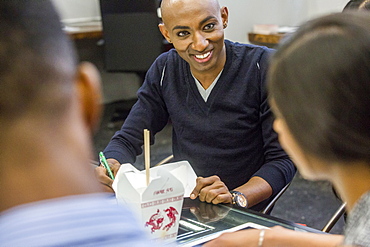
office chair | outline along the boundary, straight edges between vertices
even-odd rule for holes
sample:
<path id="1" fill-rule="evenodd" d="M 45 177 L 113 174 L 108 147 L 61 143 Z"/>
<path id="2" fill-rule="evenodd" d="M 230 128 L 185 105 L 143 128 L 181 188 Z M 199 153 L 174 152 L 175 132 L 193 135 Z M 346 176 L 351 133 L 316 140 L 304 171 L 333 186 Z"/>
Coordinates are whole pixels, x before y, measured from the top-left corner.
<path id="1" fill-rule="evenodd" d="M 100 0 L 100 5 L 103 29 L 104 49 L 104 57 L 105 69 L 110 72 L 134 72 L 143 77 L 148 69 L 154 61 L 163 51 L 163 38 L 158 28 L 160 20 L 158 16 L 157 11 L 159 4 L 158 0 Z"/>
<path id="2" fill-rule="evenodd" d="M 283 187 L 275 196 L 269 203 L 261 212 L 261 213 L 266 214 L 270 214 L 270 213 L 278 199 L 283 195 L 286 190 L 287 190 L 291 183 L 289 183 Z"/>
<path id="3" fill-rule="evenodd" d="M 174 157 L 173 155 L 169 155 L 169 156 L 162 160 L 153 166 L 155 167 L 159 166 L 168 162 L 172 160 Z"/>
<path id="4" fill-rule="evenodd" d="M 342 215 L 344 215 L 346 211 L 346 203 L 342 203 L 340 207 L 338 209 L 334 214 L 323 228 L 321 231 L 328 233 L 330 232 L 330 231 L 338 221 Z"/>

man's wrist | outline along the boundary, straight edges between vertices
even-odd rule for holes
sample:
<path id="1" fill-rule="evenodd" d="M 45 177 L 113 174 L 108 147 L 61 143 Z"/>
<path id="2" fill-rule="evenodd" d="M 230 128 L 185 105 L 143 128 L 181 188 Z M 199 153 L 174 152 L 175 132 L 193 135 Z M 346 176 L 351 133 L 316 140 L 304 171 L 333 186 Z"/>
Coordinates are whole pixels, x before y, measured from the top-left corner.
<path id="1" fill-rule="evenodd" d="M 231 190 L 230 192 L 232 197 L 232 204 L 234 204 L 240 207 L 246 208 L 248 207 L 248 203 L 247 198 L 244 194 L 238 191 Z"/>

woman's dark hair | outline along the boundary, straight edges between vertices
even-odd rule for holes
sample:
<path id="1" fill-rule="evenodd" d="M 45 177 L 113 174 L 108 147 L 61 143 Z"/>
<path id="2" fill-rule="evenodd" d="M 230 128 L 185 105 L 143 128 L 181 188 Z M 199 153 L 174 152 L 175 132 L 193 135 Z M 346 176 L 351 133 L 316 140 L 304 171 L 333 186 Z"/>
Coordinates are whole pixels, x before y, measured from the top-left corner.
<path id="1" fill-rule="evenodd" d="M 332 161 L 352 161 L 365 160 L 370 161 L 370 15 L 359 12 L 348 12 L 334 14 L 313 20 L 301 26 L 294 35 L 284 42 L 274 55 L 268 77 L 269 85 L 270 101 L 287 124 L 289 129 L 299 145 L 307 152 L 321 158 Z"/>

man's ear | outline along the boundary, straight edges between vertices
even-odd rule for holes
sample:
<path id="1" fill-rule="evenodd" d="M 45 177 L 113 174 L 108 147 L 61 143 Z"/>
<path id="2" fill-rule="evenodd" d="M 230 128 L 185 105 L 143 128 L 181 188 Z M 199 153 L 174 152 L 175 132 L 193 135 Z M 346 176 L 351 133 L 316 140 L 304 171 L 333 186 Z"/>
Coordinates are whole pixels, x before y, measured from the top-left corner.
<path id="1" fill-rule="evenodd" d="M 92 64 L 88 62 L 82 62 L 78 67 L 77 76 L 76 81 L 77 79 L 78 91 L 81 105 L 81 109 L 86 124 L 93 134 L 99 126 L 102 108 L 102 97 L 100 76 L 98 71 L 96 67 Z"/>
<path id="2" fill-rule="evenodd" d="M 170 38 L 169 33 L 166 27 L 163 23 L 160 23 L 158 26 L 160 31 L 166 40 L 170 43 L 172 43 Z"/>
<path id="3" fill-rule="evenodd" d="M 223 6 L 222 8 L 221 6 L 221 16 L 223 24 L 228 23 L 228 8 Z"/>

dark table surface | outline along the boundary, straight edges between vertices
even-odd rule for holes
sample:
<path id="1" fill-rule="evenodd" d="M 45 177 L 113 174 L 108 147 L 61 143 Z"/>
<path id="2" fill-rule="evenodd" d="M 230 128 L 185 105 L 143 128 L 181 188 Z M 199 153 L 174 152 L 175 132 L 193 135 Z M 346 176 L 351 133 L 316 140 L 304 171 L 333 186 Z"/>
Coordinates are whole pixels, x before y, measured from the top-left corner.
<path id="1" fill-rule="evenodd" d="M 227 204 L 217 205 L 201 202 L 198 200 L 192 200 L 186 197 L 184 200 L 180 223 L 177 240 L 177 244 L 180 246 L 196 246 L 200 243 L 205 242 L 213 238 L 218 236 L 223 232 L 251 228 L 255 228 L 259 229 L 272 227 L 278 225 L 292 230 L 308 232 L 323 233 L 321 231 L 281 219 L 254 211 Z"/>

